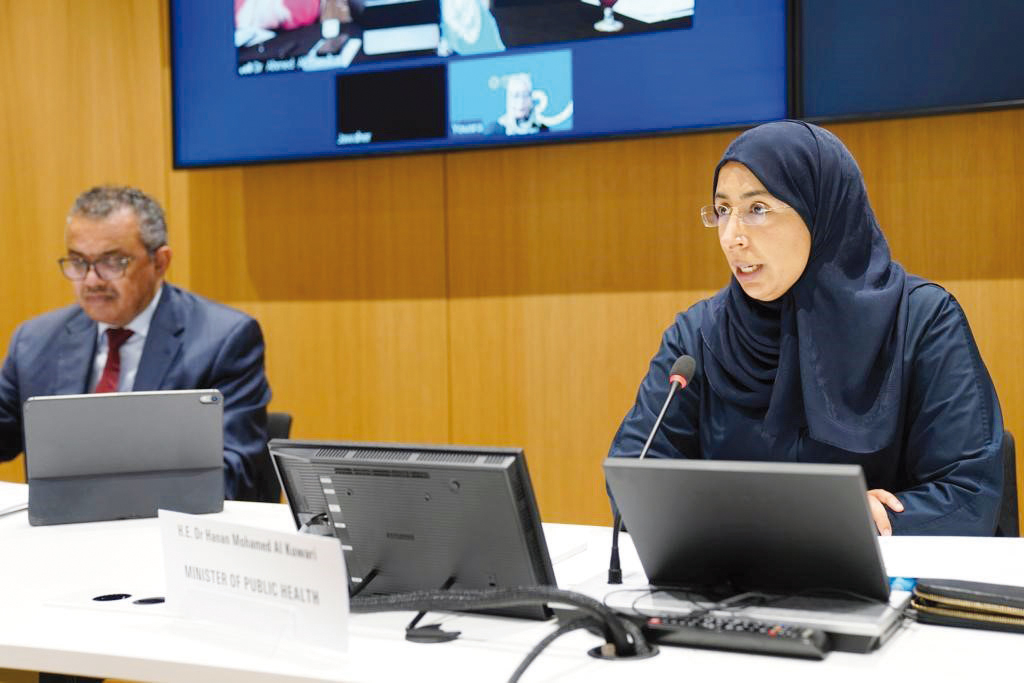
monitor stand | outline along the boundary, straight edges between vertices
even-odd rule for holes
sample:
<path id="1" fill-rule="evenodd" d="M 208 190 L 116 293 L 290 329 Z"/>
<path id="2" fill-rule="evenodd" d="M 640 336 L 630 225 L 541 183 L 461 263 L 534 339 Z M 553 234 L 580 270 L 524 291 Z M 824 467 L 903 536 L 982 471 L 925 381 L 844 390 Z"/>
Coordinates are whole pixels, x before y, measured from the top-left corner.
<path id="1" fill-rule="evenodd" d="M 417 626 L 420 620 L 426 615 L 427 611 L 419 611 L 406 627 L 405 639 L 410 642 L 425 643 L 433 643 L 448 642 L 456 639 L 461 635 L 460 631 L 443 631 L 440 624 L 432 624 L 424 626 Z M 440 588 L 441 592 L 447 590 L 455 583 L 455 577 L 451 575 Z"/>

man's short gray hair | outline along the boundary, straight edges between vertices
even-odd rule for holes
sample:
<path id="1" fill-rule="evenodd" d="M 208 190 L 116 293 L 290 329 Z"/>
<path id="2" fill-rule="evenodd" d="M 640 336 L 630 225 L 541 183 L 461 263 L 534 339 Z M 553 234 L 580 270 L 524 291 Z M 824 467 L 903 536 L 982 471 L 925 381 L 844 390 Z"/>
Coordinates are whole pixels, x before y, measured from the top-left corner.
<path id="1" fill-rule="evenodd" d="M 139 221 L 141 241 L 150 254 L 167 244 L 167 229 L 163 210 L 157 201 L 137 188 L 125 186 L 105 185 L 91 188 L 77 197 L 68 215 L 68 222 L 75 216 L 96 220 L 106 219 L 123 208 L 129 208 L 134 212 Z"/>

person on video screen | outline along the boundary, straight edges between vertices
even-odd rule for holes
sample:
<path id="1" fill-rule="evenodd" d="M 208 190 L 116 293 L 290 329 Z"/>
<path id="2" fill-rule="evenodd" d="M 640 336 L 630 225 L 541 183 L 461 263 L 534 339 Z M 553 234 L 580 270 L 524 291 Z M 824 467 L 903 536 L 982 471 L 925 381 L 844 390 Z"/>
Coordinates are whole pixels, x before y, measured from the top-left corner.
<path id="1" fill-rule="evenodd" d="M 509 74 L 505 79 L 506 99 L 506 111 L 498 117 L 497 121 L 489 126 L 487 133 L 491 135 L 527 135 L 549 131 L 548 125 L 539 120 L 534 94 L 531 74 L 526 73 Z"/>
<path id="2" fill-rule="evenodd" d="M 491 12 L 489 0 L 441 0 L 441 43 L 438 51 L 441 56 L 447 56 L 452 53 L 463 55 L 478 54 L 505 51 L 505 46 L 501 38 L 497 23 Z"/>
<path id="3" fill-rule="evenodd" d="M 250 28 L 276 30 L 290 30 L 311 24 L 319 19 L 321 7 L 321 0 L 234 0 L 235 18 L 236 29 Z"/>

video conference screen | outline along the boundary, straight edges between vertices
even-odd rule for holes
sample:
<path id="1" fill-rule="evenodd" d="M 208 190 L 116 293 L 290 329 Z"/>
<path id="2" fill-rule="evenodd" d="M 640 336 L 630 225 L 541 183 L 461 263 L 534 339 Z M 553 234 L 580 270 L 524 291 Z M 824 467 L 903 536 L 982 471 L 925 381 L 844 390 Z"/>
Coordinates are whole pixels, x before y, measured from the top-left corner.
<path id="1" fill-rule="evenodd" d="M 516 144 L 752 124 L 785 117 L 787 100 L 787 0 L 171 0 L 171 22 L 175 167 L 186 167 Z"/>

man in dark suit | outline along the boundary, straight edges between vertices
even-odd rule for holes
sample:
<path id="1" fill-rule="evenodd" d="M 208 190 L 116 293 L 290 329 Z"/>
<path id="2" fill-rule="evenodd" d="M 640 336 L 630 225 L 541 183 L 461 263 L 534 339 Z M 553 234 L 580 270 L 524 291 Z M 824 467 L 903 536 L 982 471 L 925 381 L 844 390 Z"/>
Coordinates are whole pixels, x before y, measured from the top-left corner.
<path id="1" fill-rule="evenodd" d="M 154 200 L 133 187 L 102 186 L 80 194 L 69 214 L 66 229 L 67 255 L 59 260 L 62 272 L 72 283 L 78 303 L 28 320 L 16 330 L 0 375 L 0 460 L 10 460 L 23 450 L 22 405 L 31 396 L 116 391 L 216 388 L 224 395 L 224 456 L 225 490 L 227 498 L 278 501 L 280 491 L 266 451 L 266 407 L 272 395 L 264 374 L 264 344 L 259 324 L 247 315 L 163 282 L 171 257 L 163 211 Z"/>

